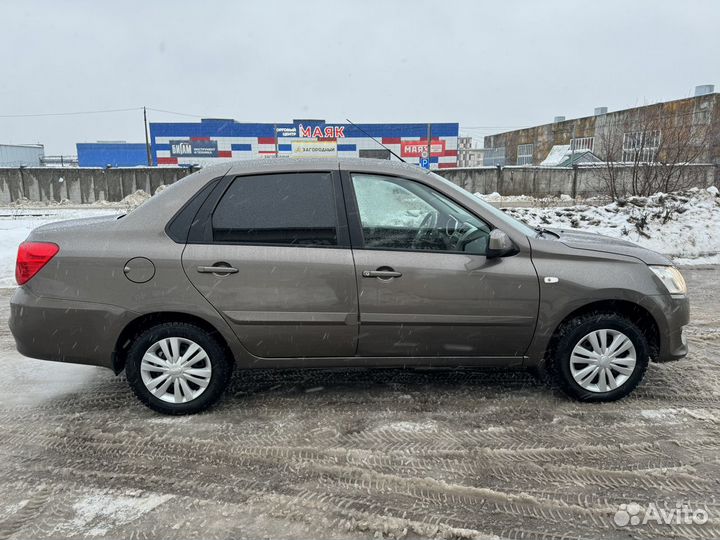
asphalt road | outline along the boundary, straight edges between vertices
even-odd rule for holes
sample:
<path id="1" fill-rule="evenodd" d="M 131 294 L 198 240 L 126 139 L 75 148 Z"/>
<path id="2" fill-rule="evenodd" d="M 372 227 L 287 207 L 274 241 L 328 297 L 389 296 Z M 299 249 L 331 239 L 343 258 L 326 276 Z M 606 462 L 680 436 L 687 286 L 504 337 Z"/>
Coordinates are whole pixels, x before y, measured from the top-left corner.
<path id="1" fill-rule="evenodd" d="M 720 538 L 720 313 L 719 268 L 686 271 L 692 298 L 691 355 L 682 362 L 650 366 L 645 383 L 629 398 L 614 404 L 578 404 L 522 373 L 375 371 L 300 371 L 239 373 L 222 405 L 207 414 L 177 418 L 159 416 L 138 404 L 123 379 L 103 369 L 29 360 L 16 354 L 7 324 L 9 290 L 0 293 L 0 538 L 329 538 L 404 537 L 557 539 L 562 538 Z M 652 508 L 668 513 L 679 508 L 695 512 L 695 523 L 662 524 Z"/>

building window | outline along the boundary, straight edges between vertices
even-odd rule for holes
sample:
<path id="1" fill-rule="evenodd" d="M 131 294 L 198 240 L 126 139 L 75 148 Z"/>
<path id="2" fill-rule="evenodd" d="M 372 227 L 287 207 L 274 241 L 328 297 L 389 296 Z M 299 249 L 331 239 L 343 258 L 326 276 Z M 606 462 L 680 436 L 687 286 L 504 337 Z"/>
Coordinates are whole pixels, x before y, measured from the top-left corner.
<path id="1" fill-rule="evenodd" d="M 485 149 L 484 160 L 483 162 L 485 166 L 505 166 L 505 147 L 500 147 L 496 148 L 489 148 Z"/>
<path id="2" fill-rule="evenodd" d="M 711 120 L 711 110 L 709 102 L 705 102 L 701 103 L 696 103 L 694 110 L 694 114 L 693 123 L 697 125 L 710 124 Z"/>
<path id="3" fill-rule="evenodd" d="M 533 162 L 533 144 L 522 144 L 517 146 L 517 165 L 531 165 Z"/>
<path id="4" fill-rule="evenodd" d="M 571 152 L 586 151 L 593 151 L 594 141 L 594 137 L 583 137 L 581 138 L 575 138 L 571 139 Z"/>
<path id="5" fill-rule="evenodd" d="M 647 131 L 649 132 L 639 131 L 625 133 L 623 139 L 623 162 L 654 162 L 660 144 L 661 136 L 660 130 Z"/>

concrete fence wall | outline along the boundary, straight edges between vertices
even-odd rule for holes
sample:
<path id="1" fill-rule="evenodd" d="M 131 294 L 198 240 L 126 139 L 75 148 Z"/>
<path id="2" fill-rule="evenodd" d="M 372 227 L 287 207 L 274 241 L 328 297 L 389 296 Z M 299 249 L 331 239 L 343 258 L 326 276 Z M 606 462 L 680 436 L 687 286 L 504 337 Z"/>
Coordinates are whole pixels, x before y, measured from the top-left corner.
<path id="1" fill-rule="evenodd" d="M 607 194 L 606 181 L 603 177 L 603 170 L 598 166 L 593 167 L 563 168 L 529 167 L 505 167 L 501 168 L 491 167 L 447 169 L 439 171 L 442 176 L 469 191 L 473 193 L 478 192 L 486 194 L 496 192 L 502 195 L 530 195 L 536 197 L 558 196 L 562 194 L 583 198 Z M 718 166 L 709 164 L 688 164 L 685 173 L 690 187 L 705 188 L 720 183 L 720 171 Z M 632 166 L 618 167 L 617 185 L 620 193 L 627 192 L 626 186 L 630 185 Z"/>
<path id="2" fill-rule="evenodd" d="M 138 190 L 153 194 L 159 185 L 171 184 L 190 173 L 188 168 L 112 168 L 108 169 L 94 168 L 39 168 L 0 168 L 0 204 L 8 204 L 25 198 L 34 201 L 60 201 L 65 199 L 77 204 L 90 203 L 103 200 L 117 202 Z"/>
<path id="3" fill-rule="evenodd" d="M 77 205 L 103 200 L 115 202 L 138 190 L 153 194 L 158 186 L 171 184 L 192 172 L 186 168 L 140 168 L 0 168 L 0 204 L 8 204 L 25 198 L 34 201 L 60 201 L 66 199 Z M 474 168 L 444 169 L 440 172 L 444 177 L 471 192 L 491 193 L 497 192 L 503 195 L 529 195 L 537 197 L 568 195 L 575 197 L 588 197 L 607 194 L 600 168 L 577 168 L 509 167 L 499 168 Z M 693 185 L 702 188 L 718 184 L 720 177 L 717 165 L 689 165 L 688 175 Z M 630 166 L 620 172 L 620 183 L 629 181 L 631 170 Z"/>

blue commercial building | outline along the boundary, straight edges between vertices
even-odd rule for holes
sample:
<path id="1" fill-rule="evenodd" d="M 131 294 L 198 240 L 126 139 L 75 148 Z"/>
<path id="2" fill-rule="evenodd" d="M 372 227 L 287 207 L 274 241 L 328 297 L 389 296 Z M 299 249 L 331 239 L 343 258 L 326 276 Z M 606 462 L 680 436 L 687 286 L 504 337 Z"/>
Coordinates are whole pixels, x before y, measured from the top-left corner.
<path id="1" fill-rule="evenodd" d="M 124 167 L 147 166 L 148 164 L 146 145 L 142 143 L 108 142 L 99 142 L 95 143 L 76 143 L 79 167 Z"/>
<path id="2" fill-rule="evenodd" d="M 150 134 L 154 164 L 162 166 L 203 166 L 224 161 L 279 156 L 308 157 L 367 157 L 391 159 L 391 154 L 378 141 L 408 162 L 420 164 L 421 160 L 429 161 L 430 168 L 452 168 L 457 166 L 459 124 L 455 123 L 440 123 L 370 124 L 329 123 L 316 119 L 295 120 L 291 123 L 243 123 L 228 119 L 205 119 L 192 123 L 150 123 Z M 427 150 L 428 130 L 431 136 L 430 155 Z"/>

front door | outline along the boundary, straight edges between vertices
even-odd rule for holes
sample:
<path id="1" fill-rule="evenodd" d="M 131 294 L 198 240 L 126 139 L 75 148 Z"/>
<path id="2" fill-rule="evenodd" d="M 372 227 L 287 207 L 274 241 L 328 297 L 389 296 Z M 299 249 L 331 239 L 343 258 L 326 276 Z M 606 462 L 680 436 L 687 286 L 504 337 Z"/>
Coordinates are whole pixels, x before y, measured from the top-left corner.
<path id="1" fill-rule="evenodd" d="M 359 356 L 455 357 L 459 356 L 518 357 L 524 354 L 532 338 L 538 309 L 539 288 L 536 274 L 528 253 L 521 252 L 509 257 L 489 259 L 485 256 L 491 227 L 458 204 L 424 184 L 403 178 L 353 173 L 345 188 L 356 205 L 363 244 L 354 250 L 360 310 Z"/>
<path id="2" fill-rule="evenodd" d="M 337 171 L 239 176 L 234 179 L 211 213 L 211 237 L 187 245 L 183 255 L 183 266 L 192 283 L 227 320 L 246 349 L 255 356 L 271 358 L 353 356 L 356 350 L 358 325 L 357 289 Z"/>

